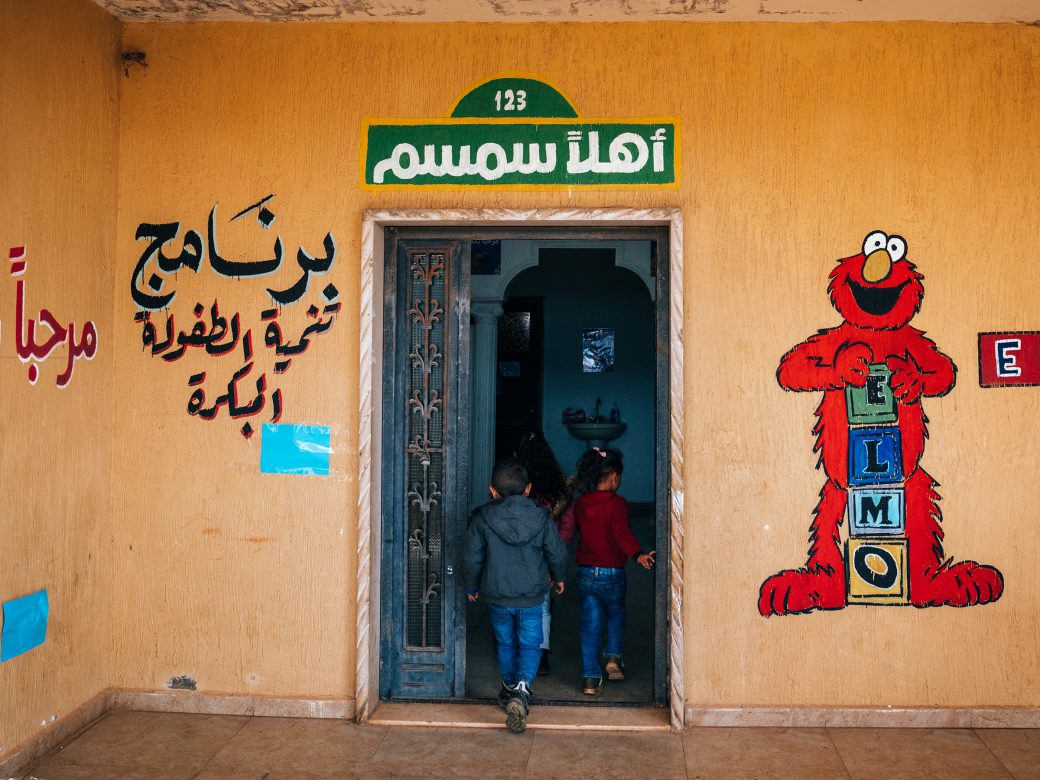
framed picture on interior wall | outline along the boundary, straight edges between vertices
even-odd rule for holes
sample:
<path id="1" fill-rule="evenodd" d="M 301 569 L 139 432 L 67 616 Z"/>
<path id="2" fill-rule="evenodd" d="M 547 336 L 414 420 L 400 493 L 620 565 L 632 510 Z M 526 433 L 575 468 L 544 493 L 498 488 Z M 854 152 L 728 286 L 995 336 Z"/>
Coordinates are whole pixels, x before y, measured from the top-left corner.
<path id="1" fill-rule="evenodd" d="M 501 275 L 501 240 L 472 240 L 471 245 L 471 275 Z"/>
<path id="2" fill-rule="evenodd" d="M 608 328 L 584 329 L 582 335 L 582 368 L 584 373 L 600 373 L 613 371 L 614 365 L 614 330 Z"/>

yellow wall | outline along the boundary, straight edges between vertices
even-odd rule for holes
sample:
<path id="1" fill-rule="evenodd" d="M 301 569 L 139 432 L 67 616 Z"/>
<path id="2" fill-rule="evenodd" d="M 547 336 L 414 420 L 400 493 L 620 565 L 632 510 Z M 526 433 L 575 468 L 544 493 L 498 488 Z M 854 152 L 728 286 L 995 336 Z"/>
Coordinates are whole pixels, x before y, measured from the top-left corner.
<path id="1" fill-rule="evenodd" d="M 1040 277 L 1033 262 L 1040 218 L 1039 86 L 1040 35 L 1020 26 L 663 24 L 629 25 L 305 25 L 129 25 L 122 45 L 146 51 L 148 66 L 121 80 L 119 196 L 114 268 L 97 259 L 81 283 L 115 296 L 108 348 L 115 390 L 95 393 L 91 414 L 72 417 L 86 432 L 114 410 L 113 540 L 100 591 L 112 609 L 110 684 L 122 687 L 161 689 L 173 675 L 190 674 L 203 692 L 335 697 L 353 695 L 360 230 L 363 208 L 678 206 L 684 211 L 686 272 L 686 696 L 688 705 L 1036 705 L 1040 697 L 1040 611 L 1032 577 L 1038 550 L 1033 485 L 1037 482 L 1036 389 L 980 390 L 975 367 L 977 331 L 1033 328 Z M 773 379 L 780 355 L 814 331 L 839 322 L 825 297 L 826 277 L 836 257 L 856 253 L 864 235 L 875 227 L 903 234 L 926 280 L 925 306 L 916 320 L 962 368 L 953 394 L 925 402 L 932 426 L 922 465 L 942 483 L 947 553 L 999 566 L 1007 583 L 1000 603 L 967 609 L 852 608 L 836 613 L 764 619 L 755 610 L 759 585 L 770 573 L 804 563 L 810 514 L 823 481 L 811 449 L 815 395 L 783 393 Z M 217 202 L 228 256 L 269 258 L 274 234 L 282 235 L 289 257 L 303 241 L 313 253 L 328 230 L 340 248 L 333 272 L 311 282 L 311 299 L 329 279 L 340 289 L 343 315 L 277 382 L 284 395 L 283 421 L 332 425 L 332 475 L 326 478 L 259 475 L 259 435 L 245 441 L 226 413 L 209 423 L 187 415 L 188 376 L 204 369 L 216 388 L 244 363 L 240 355 L 207 361 L 195 353 L 170 365 L 143 352 L 128 283 L 144 244 L 133 239 L 138 223 L 176 221 L 205 235 L 207 215 Z M 676 191 L 371 193 L 358 190 L 361 117 L 442 117 L 469 84 L 503 70 L 534 71 L 559 84 L 588 117 L 678 115 L 682 125 L 683 185 Z M 173 312 L 182 328 L 195 302 L 250 316 L 258 362 L 264 353 L 257 313 L 267 305 L 264 285 L 292 282 L 292 270 L 259 280 L 225 280 L 207 270 L 178 274 Z M 272 192 L 273 230 L 227 217 Z M 22 394 L 20 367 L 8 359 L 4 383 Z M 75 379 L 103 381 L 97 360 Z M 59 203 L 42 203 L 42 215 L 65 213 Z M 6 318 L 1 353 L 11 355 Z"/>
<path id="2" fill-rule="evenodd" d="M 55 722 L 108 686 L 110 666 L 105 644 L 113 595 L 109 589 L 110 497 L 113 350 L 112 305 L 114 274 L 118 130 L 118 59 L 120 26 L 93 4 L 50 1 L 22 0 L 0 4 L 0 27 L 5 33 L 0 53 L 0 204 L 0 485 L 0 602 L 48 589 L 51 616 L 45 644 L 0 665 L 0 758 L 55 727 Z M 15 280 L 9 273 L 8 249 L 26 245 L 25 299 L 29 317 L 38 320 L 41 307 L 49 309 L 64 326 L 75 321 L 78 340 L 84 322 L 94 322 L 100 344 L 93 360 L 77 360 L 69 386 L 59 390 L 54 381 L 65 368 L 68 347 L 61 345 L 39 366 L 39 378 L 33 387 L 16 351 Z M 43 327 L 36 340 L 45 342 L 50 333 Z"/>
<path id="3" fill-rule="evenodd" d="M 368 207 L 682 206 L 685 221 L 687 405 L 686 689 L 688 704 L 925 705 L 1031 704 L 1038 701 L 1040 674 L 1034 641 L 1040 621 L 1031 575 L 1035 567 L 1037 439 L 1028 423 L 1036 411 L 1036 390 L 979 390 L 975 370 L 976 331 L 1033 327 L 1040 276 L 1032 262 L 1040 219 L 1038 131 L 1040 40 L 1036 30 L 1011 25 L 426 25 L 129 26 L 125 42 L 148 53 L 149 68 L 131 76 L 124 90 L 116 310 L 120 463 L 116 511 L 135 543 L 116 568 L 115 591 L 132 594 L 115 636 L 119 685 L 154 687 L 180 671 L 195 674 L 207 690 L 315 694 L 352 694 L 354 553 L 360 212 Z M 838 323 L 824 293 L 833 259 L 857 252 L 864 235 L 875 227 L 900 232 L 928 280 L 925 306 L 917 321 L 962 368 L 952 396 L 925 404 L 933 425 L 923 465 L 943 484 L 948 553 L 999 565 L 1008 588 L 998 605 L 963 610 L 852 608 L 840 613 L 763 619 L 756 612 L 757 587 L 771 572 L 804 563 L 806 531 L 822 480 L 811 451 L 814 396 L 782 393 L 773 378 L 780 355 L 817 329 Z M 241 441 L 232 422 L 202 423 L 184 414 L 187 372 L 142 357 L 125 284 L 138 252 L 132 234 L 140 221 L 181 218 L 201 227 L 212 203 L 236 210 L 273 191 L 286 241 L 334 232 L 342 251 L 331 277 L 343 293 L 347 315 L 286 381 L 291 409 L 283 420 L 335 425 L 332 479 L 257 476 L 257 447 Z M 682 125 L 683 182 L 679 191 L 359 193 L 359 130 L 362 117 L 442 117 L 467 85 L 501 70 L 536 71 L 564 88 L 585 116 L 679 115 Z M 255 282 L 238 300 L 256 310 L 264 298 Z M 229 288 L 195 276 L 210 297 Z"/>

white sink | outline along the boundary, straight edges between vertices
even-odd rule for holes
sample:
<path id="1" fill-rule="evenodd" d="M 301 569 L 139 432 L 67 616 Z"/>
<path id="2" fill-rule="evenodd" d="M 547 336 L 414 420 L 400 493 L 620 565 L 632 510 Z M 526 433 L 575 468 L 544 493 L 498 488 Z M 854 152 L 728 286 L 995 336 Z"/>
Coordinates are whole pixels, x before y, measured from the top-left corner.
<path id="1" fill-rule="evenodd" d="M 627 429 L 627 423 L 568 423 L 566 427 L 572 436 L 582 441 L 587 442 L 589 447 L 599 446 L 604 447 L 611 441 L 621 436 Z"/>

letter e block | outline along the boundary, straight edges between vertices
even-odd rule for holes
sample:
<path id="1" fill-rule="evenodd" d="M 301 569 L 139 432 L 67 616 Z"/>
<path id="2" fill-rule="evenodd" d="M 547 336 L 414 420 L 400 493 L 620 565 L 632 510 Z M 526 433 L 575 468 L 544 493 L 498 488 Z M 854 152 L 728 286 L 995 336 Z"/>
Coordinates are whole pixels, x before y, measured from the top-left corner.
<path id="1" fill-rule="evenodd" d="M 903 538 L 852 538 L 846 542 L 846 562 L 848 603 L 889 604 L 903 605 L 909 603 L 907 573 L 907 540 Z"/>
<path id="2" fill-rule="evenodd" d="M 886 535 L 902 536 L 905 532 L 905 503 L 904 488 L 868 488 L 850 489 L 848 507 L 850 535 L 854 537 Z"/>
<path id="3" fill-rule="evenodd" d="M 871 364 L 865 387 L 847 387 L 845 391 L 848 420 L 851 425 L 866 424 L 893 423 L 897 421 L 896 403 L 889 383 L 891 372 L 885 364 Z"/>
<path id="4" fill-rule="evenodd" d="M 883 484 L 901 482 L 903 478 L 901 440 L 898 426 L 876 426 L 850 429 L 849 434 L 849 484 L 854 486 Z"/>

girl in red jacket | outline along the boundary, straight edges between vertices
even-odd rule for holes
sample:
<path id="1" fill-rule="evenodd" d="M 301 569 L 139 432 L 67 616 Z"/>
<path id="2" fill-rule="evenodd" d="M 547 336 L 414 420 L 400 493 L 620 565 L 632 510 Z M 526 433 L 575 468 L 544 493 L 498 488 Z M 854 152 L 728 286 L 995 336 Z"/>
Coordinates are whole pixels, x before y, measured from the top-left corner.
<path id="1" fill-rule="evenodd" d="M 605 623 L 606 630 L 605 667 L 609 680 L 624 680 L 623 647 L 626 584 L 625 565 L 629 557 L 648 570 L 655 564 L 655 551 L 644 552 L 630 529 L 628 503 L 615 492 L 620 488 L 623 467 L 621 454 L 618 450 L 593 448 L 587 451 L 577 463 L 576 486 L 581 496 L 573 506 L 579 540 L 577 550 L 577 588 L 581 605 L 580 634 L 583 670 L 583 693 L 594 696 L 602 684 L 601 639 Z"/>

